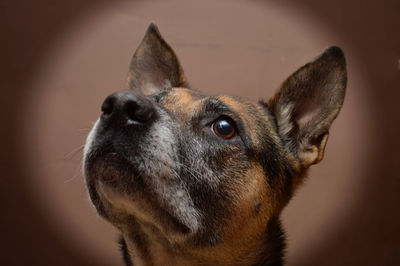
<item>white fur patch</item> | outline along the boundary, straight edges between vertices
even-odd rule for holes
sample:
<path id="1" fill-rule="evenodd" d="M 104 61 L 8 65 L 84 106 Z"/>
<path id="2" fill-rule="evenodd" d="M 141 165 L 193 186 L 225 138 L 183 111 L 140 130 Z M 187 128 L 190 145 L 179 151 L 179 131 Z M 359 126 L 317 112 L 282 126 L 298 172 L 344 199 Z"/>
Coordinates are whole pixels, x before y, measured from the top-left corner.
<path id="1" fill-rule="evenodd" d="M 294 103 L 290 103 L 283 106 L 281 106 L 279 111 L 278 112 L 279 116 L 278 119 L 279 133 L 283 136 L 288 136 L 290 132 L 293 129 L 293 125 L 291 121 L 292 113 L 294 107 Z"/>
<path id="2" fill-rule="evenodd" d="M 95 123 L 92 129 L 88 135 L 86 141 L 86 143 L 84 147 L 83 158 L 86 158 L 91 149 L 91 147 L 93 143 L 97 129 L 100 119 L 98 119 Z M 84 162 L 85 164 L 85 159 Z"/>
<path id="3" fill-rule="evenodd" d="M 179 158 L 177 158 L 178 151 L 176 149 L 177 146 L 176 139 L 171 130 L 161 122 L 156 124 L 154 128 L 149 131 L 149 135 L 144 143 L 156 143 L 156 148 L 153 147 L 146 144 L 141 147 L 147 155 L 140 170 L 146 172 L 152 178 L 146 182 L 152 181 L 152 188 L 154 189 L 159 197 L 159 201 L 166 205 L 167 209 L 172 210 L 173 214 L 176 218 L 193 232 L 197 231 L 199 226 L 199 215 L 188 192 L 182 184 L 179 174 L 181 165 L 179 165 Z M 149 159 L 151 154 L 154 160 Z"/>

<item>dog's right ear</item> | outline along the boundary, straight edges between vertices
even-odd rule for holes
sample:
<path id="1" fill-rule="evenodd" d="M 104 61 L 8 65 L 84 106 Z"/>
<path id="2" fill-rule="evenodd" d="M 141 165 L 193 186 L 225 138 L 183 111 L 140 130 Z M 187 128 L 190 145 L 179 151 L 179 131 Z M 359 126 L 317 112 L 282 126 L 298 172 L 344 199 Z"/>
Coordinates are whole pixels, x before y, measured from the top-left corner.
<path id="1" fill-rule="evenodd" d="M 128 87 L 131 89 L 146 95 L 154 93 L 161 89 L 168 87 L 187 87 L 187 83 L 181 66 L 173 50 L 162 37 L 155 23 L 151 23 L 148 28 L 142 41 L 134 54 L 130 64 L 128 78 Z"/>

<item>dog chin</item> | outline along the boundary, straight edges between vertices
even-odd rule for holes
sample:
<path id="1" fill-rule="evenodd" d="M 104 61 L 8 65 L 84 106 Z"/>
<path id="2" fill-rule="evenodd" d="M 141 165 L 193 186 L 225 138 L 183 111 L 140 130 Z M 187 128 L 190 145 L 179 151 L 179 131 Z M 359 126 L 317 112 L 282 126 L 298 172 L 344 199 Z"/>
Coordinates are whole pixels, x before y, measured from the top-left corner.
<path id="1" fill-rule="evenodd" d="M 96 206 L 96 208 L 103 208 L 106 214 L 104 216 L 113 223 L 114 217 L 124 217 L 125 221 L 114 221 L 119 224 L 127 224 L 129 227 L 129 219 L 135 219 L 142 227 L 151 228 L 151 232 L 158 232 L 171 242 L 181 242 L 197 233 L 199 229 L 199 216 L 195 210 L 188 196 L 183 193 L 180 189 L 170 184 L 163 184 L 162 178 L 149 176 L 141 172 L 132 164 L 123 159 L 115 153 L 103 153 L 101 157 L 93 158 L 85 165 L 85 174 L 88 186 L 94 188 L 95 197 L 99 199 L 102 206 Z"/>
<path id="2" fill-rule="evenodd" d="M 181 242 L 187 239 L 196 233 L 196 228 L 191 228 L 184 224 L 180 218 L 170 215 L 171 211 L 166 210 L 161 208 L 159 204 L 153 200 L 152 201 L 148 195 L 133 195 L 127 194 L 99 180 L 96 183 L 95 187 L 100 200 L 111 209 L 107 210 L 118 217 L 130 217 L 124 221 L 117 221 L 121 224 L 125 224 L 127 230 L 131 230 L 130 225 L 130 219 L 134 219 L 140 225 L 142 230 L 152 234 L 160 234 L 170 242 Z"/>

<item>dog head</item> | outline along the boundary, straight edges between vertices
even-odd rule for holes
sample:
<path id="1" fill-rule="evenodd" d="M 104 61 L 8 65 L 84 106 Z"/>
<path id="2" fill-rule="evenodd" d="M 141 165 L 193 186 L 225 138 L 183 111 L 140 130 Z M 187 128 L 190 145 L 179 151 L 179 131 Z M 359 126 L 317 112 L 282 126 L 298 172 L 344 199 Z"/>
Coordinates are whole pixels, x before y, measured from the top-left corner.
<path id="1" fill-rule="evenodd" d="M 338 114 L 344 100 L 346 81 L 345 59 L 340 48 L 331 47 L 313 61 L 302 67 L 287 79 L 271 99 L 254 103 L 232 96 L 209 96 L 189 87 L 181 66 L 175 54 L 159 33 L 156 26 L 151 24 L 132 59 L 128 79 L 129 90 L 110 94 L 102 104 L 102 113 L 88 137 L 84 155 L 84 172 L 90 196 L 99 214 L 116 226 L 124 233 L 138 231 L 178 246 L 182 244 L 192 249 L 222 246 L 234 246 L 239 242 L 250 247 L 255 240 L 262 241 L 272 221 L 276 219 L 303 179 L 309 166 L 322 160 L 330 126 Z"/>

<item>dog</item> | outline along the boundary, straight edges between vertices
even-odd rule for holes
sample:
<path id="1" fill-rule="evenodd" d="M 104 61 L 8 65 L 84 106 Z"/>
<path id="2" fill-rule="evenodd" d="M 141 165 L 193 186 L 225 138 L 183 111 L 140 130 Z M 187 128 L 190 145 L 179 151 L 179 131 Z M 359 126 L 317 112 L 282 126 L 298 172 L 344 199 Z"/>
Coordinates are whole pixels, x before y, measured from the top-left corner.
<path id="1" fill-rule="evenodd" d="M 235 97 L 223 95 L 208 96 L 190 87 L 175 53 L 162 37 L 156 25 L 152 23 L 148 28 L 130 63 L 127 85 L 129 89 L 111 94 L 103 102 L 101 108 L 102 113 L 88 136 L 84 152 L 83 170 L 89 195 L 99 215 L 118 228 L 121 233 L 120 245 L 126 265 L 283 265 L 285 245 L 284 236 L 279 217 L 282 211 L 306 176 L 310 166 L 322 160 L 331 124 L 337 116 L 343 104 L 347 79 L 345 58 L 341 48 L 333 46 L 329 48 L 313 61 L 300 68 L 286 80 L 271 98 L 254 103 Z"/>

